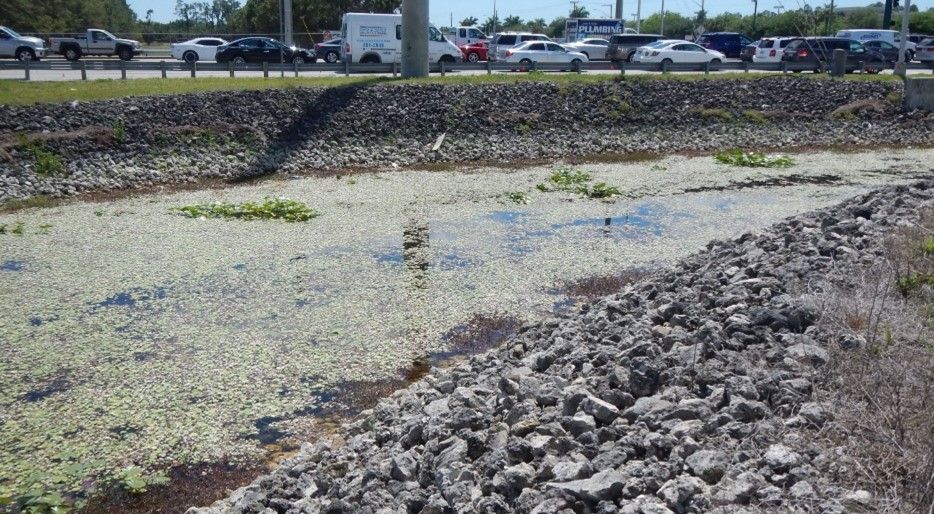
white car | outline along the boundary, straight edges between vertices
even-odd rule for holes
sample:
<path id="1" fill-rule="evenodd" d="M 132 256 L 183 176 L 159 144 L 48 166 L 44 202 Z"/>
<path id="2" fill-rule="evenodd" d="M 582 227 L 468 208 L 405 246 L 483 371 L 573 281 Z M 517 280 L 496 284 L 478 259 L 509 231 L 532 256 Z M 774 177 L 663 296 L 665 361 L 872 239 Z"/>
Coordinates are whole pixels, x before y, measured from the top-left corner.
<path id="1" fill-rule="evenodd" d="M 633 62 L 642 63 L 687 64 L 709 63 L 718 64 L 726 61 L 726 56 L 722 53 L 714 50 L 708 49 L 696 44 L 682 40 L 664 40 L 646 46 L 640 47 L 633 57 Z"/>
<path id="2" fill-rule="evenodd" d="M 605 39 L 595 38 L 591 38 L 562 45 L 566 48 L 571 51 L 583 53 L 591 60 L 605 60 L 607 57 L 607 50 L 609 46 L 609 41 Z"/>
<path id="3" fill-rule="evenodd" d="M 216 53 L 218 47 L 228 43 L 224 39 L 207 37 L 197 38 L 185 42 L 172 44 L 171 47 L 171 55 L 174 59 L 183 60 L 188 63 L 193 63 L 199 61 L 214 61 Z"/>
<path id="4" fill-rule="evenodd" d="M 791 41 L 799 38 L 785 37 L 777 37 L 773 38 L 764 38 L 760 40 L 753 58 L 753 63 L 780 63 L 785 49 Z"/>
<path id="5" fill-rule="evenodd" d="M 589 61 L 588 57 L 584 53 L 570 51 L 558 44 L 550 42 L 530 41 L 510 49 L 506 51 L 503 62 L 523 64 L 523 68 L 530 67 L 533 63 L 559 63 L 564 64 L 585 63 Z"/>
<path id="6" fill-rule="evenodd" d="M 929 62 L 934 63 L 934 38 L 926 38 L 917 43 L 915 58 L 922 62 Z"/>

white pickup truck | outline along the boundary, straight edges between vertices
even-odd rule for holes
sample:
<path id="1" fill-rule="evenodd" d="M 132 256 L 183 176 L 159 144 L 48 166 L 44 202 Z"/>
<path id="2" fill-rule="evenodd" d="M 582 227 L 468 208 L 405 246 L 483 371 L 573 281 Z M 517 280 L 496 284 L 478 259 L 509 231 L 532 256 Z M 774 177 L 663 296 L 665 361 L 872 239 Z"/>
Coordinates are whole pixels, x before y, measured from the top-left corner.
<path id="1" fill-rule="evenodd" d="M 50 51 L 63 55 L 70 61 L 76 61 L 84 55 L 116 55 L 124 61 L 129 61 L 142 50 L 139 41 L 118 38 L 105 30 L 97 29 L 88 29 L 86 35 L 70 38 L 50 38 Z"/>

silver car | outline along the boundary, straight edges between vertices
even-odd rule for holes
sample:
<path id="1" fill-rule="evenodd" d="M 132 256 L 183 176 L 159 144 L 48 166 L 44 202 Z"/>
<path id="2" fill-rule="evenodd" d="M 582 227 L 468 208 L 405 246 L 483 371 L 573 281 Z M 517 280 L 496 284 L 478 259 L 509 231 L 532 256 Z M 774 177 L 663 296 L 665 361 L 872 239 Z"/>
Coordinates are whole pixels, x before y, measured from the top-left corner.
<path id="1" fill-rule="evenodd" d="M 25 61 L 38 60 L 45 57 L 47 50 L 44 42 L 41 38 L 22 36 L 8 27 L 0 26 L 0 57 L 13 57 L 20 61 Z"/>

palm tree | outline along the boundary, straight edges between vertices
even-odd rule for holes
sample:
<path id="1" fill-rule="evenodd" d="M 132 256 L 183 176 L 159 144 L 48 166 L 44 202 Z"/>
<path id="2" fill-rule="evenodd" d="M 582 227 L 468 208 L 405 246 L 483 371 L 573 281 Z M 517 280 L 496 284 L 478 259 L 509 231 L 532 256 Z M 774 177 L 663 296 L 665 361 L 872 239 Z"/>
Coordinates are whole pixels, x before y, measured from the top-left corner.
<path id="1" fill-rule="evenodd" d="M 588 18 L 590 14 L 588 9 L 583 6 L 575 6 L 571 11 L 569 15 L 570 18 Z"/>
<path id="2" fill-rule="evenodd" d="M 503 26 L 509 28 L 515 28 L 522 25 L 522 19 L 517 16 L 507 16 L 503 21 Z"/>
<path id="3" fill-rule="evenodd" d="M 479 20 L 475 17 L 471 16 L 460 21 L 460 26 L 469 27 L 473 26 L 477 24 Z"/>

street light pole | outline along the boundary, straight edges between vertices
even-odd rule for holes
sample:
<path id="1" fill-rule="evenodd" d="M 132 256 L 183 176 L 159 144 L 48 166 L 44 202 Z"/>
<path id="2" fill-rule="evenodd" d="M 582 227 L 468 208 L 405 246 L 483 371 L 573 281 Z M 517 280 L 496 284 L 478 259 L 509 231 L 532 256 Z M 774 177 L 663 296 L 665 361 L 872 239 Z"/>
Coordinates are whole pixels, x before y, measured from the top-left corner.
<path id="1" fill-rule="evenodd" d="M 665 19 L 665 4 L 664 0 L 661 0 L 661 18 L 660 35 L 664 36 L 665 32 L 664 33 Z"/>
<path id="2" fill-rule="evenodd" d="M 641 33 L 641 1 L 643 0 L 637 0 L 636 26 L 636 31 L 637 33 Z"/>
<path id="3" fill-rule="evenodd" d="M 401 69 L 403 78 L 427 77 L 429 73 L 428 52 L 429 18 L 428 0 L 402 0 L 402 42 Z"/>

